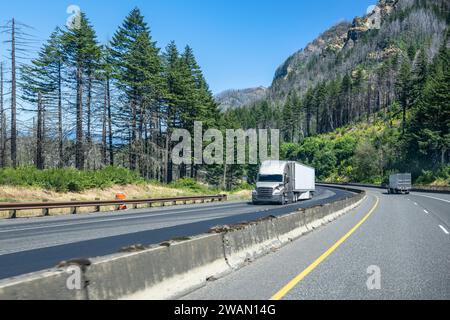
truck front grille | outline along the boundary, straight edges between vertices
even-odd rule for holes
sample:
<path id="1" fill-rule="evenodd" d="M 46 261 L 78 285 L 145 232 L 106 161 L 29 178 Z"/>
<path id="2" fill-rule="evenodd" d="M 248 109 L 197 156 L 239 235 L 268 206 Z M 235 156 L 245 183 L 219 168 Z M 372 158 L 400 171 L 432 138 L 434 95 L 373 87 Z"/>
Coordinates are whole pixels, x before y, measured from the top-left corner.
<path id="1" fill-rule="evenodd" d="M 272 198 L 273 193 L 273 189 L 271 188 L 259 188 L 257 189 L 258 197 L 261 198 Z"/>

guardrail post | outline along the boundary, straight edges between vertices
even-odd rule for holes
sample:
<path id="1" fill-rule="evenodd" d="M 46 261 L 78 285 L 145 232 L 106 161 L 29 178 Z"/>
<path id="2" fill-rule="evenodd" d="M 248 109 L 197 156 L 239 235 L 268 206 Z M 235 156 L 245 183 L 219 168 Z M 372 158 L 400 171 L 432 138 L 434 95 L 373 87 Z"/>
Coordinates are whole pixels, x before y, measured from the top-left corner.
<path id="1" fill-rule="evenodd" d="M 13 219 L 17 218 L 17 211 L 15 210 L 10 210 L 9 215 L 9 219 Z"/>
<path id="2" fill-rule="evenodd" d="M 69 212 L 73 215 L 76 215 L 77 213 L 77 207 L 72 207 L 71 210 L 71 212 Z M 75 199 L 71 199 L 71 201 L 78 201 Z"/>
<path id="3" fill-rule="evenodd" d="M 136 203 L 134 204 L 133 205 L 133 209 L 138 209 L 138 204 Z M 137 198 L 135 197 L 133 197 L 133 200 L 137 200 Z"/>
<path id="4" fill-rule="evenodd" d="M 95 207 L 95 212 L 97 213 L 101 211 L 101 207 L 99 205 Z M 95 198 L 95 201 L 99 201 L 102 199 L 98 198 Z"/>
<path id="5" fill-rule="evenodd" d="M 42 210 L 42 214 L 44 217 L 49 216 L 49 209 L 47 208 L 43 208 Z M 48 203 L 49 201 L 48 199 L 44 199 L 43 201 L 44 203 Z"/>
<path id="6" fill-rule="evenodd" d="M 165 202 L 162 202 L 161 205 L 163 207 L 167 206 L 166 205 Z"/>
<path id="7" fill-rule="evenodd" d="M 183 204 L 186 205 L 187 203 L 186 199 L 185 201 L 184 199 Z"/>
<path id="8" fill-rule="evenodd" d="M 177 204 L 177 201 L 173 201 L 172 204 L 174 206 L 178 205 Z"/>
<path id="9" fill-rule="evenodd" d="M 148 208 L 152 208 L 153 204 L 154 203 L 150 202 L 148 204 Z"/>

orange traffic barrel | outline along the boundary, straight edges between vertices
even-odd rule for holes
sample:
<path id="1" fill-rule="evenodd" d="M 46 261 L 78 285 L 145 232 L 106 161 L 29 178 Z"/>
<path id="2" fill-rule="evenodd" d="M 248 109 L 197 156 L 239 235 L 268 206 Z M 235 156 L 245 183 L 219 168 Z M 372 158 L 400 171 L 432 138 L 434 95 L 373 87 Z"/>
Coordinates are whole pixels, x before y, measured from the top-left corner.
<path id="1" fill-rule="evenodd" d="M 116 200 L 126 200 L 126 195 L 122 193 L 117 193 L 116 196 Z M 120 204 L 122 205 L 118 205 L 118 210 L 126 210 L 127 208 L 128 207 L 124 204 Z"/>

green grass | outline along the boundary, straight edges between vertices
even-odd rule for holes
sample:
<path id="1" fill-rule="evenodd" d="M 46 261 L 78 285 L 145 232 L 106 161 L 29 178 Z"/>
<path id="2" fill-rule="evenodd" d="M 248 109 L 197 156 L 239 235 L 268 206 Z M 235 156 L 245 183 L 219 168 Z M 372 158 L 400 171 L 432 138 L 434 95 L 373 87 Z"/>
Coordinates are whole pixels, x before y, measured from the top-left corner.
<path id="1" fill-rule="evenodd" d="M 91 189 L 98 188 L 103 189 L 117 185 L 138 184 L 147 182 L 136 173 L 123 168 L 113 167 L 108 167 L 101 170 L 91 171 L 80 171 L 73 169 L 60 169 L 38 170 L 32 167 L 22 167 L 16 169 L 10 168 L 0 169 L 0 185 L 4 185 L 20 187 L 35 187 L 58 192 L 80 192 Z"/>

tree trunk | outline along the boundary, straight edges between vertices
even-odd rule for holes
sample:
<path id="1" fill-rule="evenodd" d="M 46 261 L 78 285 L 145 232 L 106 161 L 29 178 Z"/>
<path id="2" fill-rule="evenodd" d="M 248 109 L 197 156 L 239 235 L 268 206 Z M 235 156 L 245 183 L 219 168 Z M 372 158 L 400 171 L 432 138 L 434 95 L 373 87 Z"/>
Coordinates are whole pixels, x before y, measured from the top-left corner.
<path id="1" fill-rule="evenodd" d="M 38 92 L 38 108 L 37 123 L 36 156 L 36 166 L 38 170 L 43 170 L 44 168 L 43 147 L 44 140 L 43 133 L 43 111 L 42 94 Z"/>
<path id="2" fill-rule="evenodd" d="M 166 183 L 168 184 L 172 182 L 173 180 L 173 165 L 171 156 L 170 152 L 171 152 L 170 144 L 171 144 L 170 140 L 170 136 L 169 132 L 167 132 L 166 143 Z"/>
<path id="3" fill-rule="evenodd" d="M 309 104 L 307 107 L 306 122 L 306 126 L 307 136 L 309 137 L 311 134 L 311 112 Z"/>
<path id="4" fill-rule="evenodd" d="M 145 112 L 145 106 L 143 100 L 144 99 L 141 99 L 140 106 L 138 124 L 138 139 L 137 137 L 138 144 L 137 148 L 139 153 L 138 157 L 139 161 L 139 167 L 141 176 L 145 176 L 145 171 L 144 146 L 144 142 L 143 144 L 144 136 Z"/>
<path id="5" fill-rule="evenodd" d="M 84 160 L 84 154 L 83 119 L 83 81 L 82 77 L 83 75 L 83 71 L 81 65 L 77 69 L 77 96 L 76 107 L 77 111 L 76 130 L 76 147 L 75 156 L 76 168 L 79 170 L 83 170 L 85 161 Z"/>
<path id="6" fill-rule="evenodd" d="M 129 104 L 131 104 L 131 108 L 132 116 L 131 123 L 132 121 L 131 128 L 130 149 L 130 170 L 135 171 L 137 168 L 136 146 L 137 132 L 137 114 L 136 105 L 134 101 L 134 100 Z"/>
<path id="7" fill-rule="evenodd" d="M 113 141 L 112 120 L 111 99 L 110 84 L 110 80 L 108 76 L 107 78 L 107 90 L 106 88 L 107 94 L 107 101 L 108 121 L 108 125 L 109 145 L 109 153 L 110 157 L 109 161 L 111 166 L 114 166 L 114 160 Z"/>
<path id="8" fill-rule="evenodd" d="M 0 146 L 1 150 L 0 157 L 0 166 L 1 168 L 5 167 L 6 163 L 6 122 L 4 108 L 4 89 L 3 85 L 4 81 L 3 74 L 3 63 L 0 63 L 0 127 L 1 125 L 0 132 Z"/>
<path id="9" fill-rule="evenodd" d="M 12 26 L 11 59 L 12 63 L 11 67 L 12 75 L 11 82 L 12 80 L 11 91 L 11 149 L 11 161 L 13 167 L 17 167 L 17 122 L 16 99 L 16 56 L 15 25 L 15 21 L 16 20 L 12 19 Z"/>
<path id="10" fill-rule="evenodd" d="M 367 90 L 367 121 L 370 122 L 370 117 L 372 112 L 371 109 L 371 96 L 372 92 L 370 80 L 369 79 Z"/>
<path id="11" fill-rule="evenodd" d="M 58 163 L 59 168 L 63 168 L 64 164 L 63 143 L 63 139 L 62 108 L 62 83 L 61 66 L 61 62 L 59 62 L 58 65 L 58 143 L 59 161 L 59 165 Z"/>
<path id="12" fill-rule="evenodd" d="M 92 105 L 92 75 L 90 70 L 88 74 L 87 95 L 86 107 L 87 121 L 87 130 L 86 134 L 87 150 L 88 155 L 92 148 L 92 135 L 91 131 L 92 123 L 92 113 L 91 109 Z M 90 159 L 91 160 L 92 160 L 90 156 L 88 156 L 87 161 L 87 166 L 89 170 L 92 166 Z"/>
<path id="13" fill-rule="evenodd" d="M 103 165 L 105 165 L 106 166 L 108 162 L 107 155 L 107 120 L 108 100 L 107 86 L 105 83 L 104 103 L 103 113 L 102 124 L 102 159 Z"/>
<path id="14" fill-rule="evenodd" d="M 401 112 L 403 113 L 402 118 L 403 122 L 402 125 L 402 133 L 404 136 L 406 129 L 406 103 L 404 103 L 402 107 L 403 111 Z"/>

